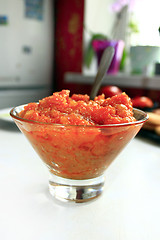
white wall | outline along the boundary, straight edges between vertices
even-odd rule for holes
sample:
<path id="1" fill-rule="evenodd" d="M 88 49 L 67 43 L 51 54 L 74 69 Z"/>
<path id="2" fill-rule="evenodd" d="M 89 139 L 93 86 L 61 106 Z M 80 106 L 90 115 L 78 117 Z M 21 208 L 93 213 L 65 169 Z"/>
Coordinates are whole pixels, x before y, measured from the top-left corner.
<path id="1" fill-rule="evenodd" d="M 114 0 L 86 0 L 85 3 L 85 18 L 84 23 L 88 30 L 92 31 L 96 33 L 98 33 L 97 32 L 109 35 L 111 30 L 114 18 L 114 14 L 111 9 L 111 5 L 113 1 Z"/>

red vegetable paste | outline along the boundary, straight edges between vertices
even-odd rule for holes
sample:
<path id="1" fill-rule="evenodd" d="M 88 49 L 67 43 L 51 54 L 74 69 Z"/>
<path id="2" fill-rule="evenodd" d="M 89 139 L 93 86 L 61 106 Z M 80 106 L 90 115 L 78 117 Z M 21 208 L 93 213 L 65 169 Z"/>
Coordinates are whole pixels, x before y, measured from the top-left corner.
<path id="1" fill-rule="evenodd" d="M 19 114 L 20 117 L 27 120 L 24 120 L 20 127 L 22 131 L 30 141 L 32 145 L 49 168 L 51 172 L 58 176 L 71 179 L 88 179 L 97 177 L 103 174 L 104 171 L 110 163 L 118 154 L 128 142 L 137 132 L 140 128 L 140 125 L 134 124 L 135 120 L 133 113 L 132 103 L 129 97 L 124 93 L 105 99 L 104 95 L 97 96 L 94 100 L 90 100 L 88 95 L 75 94 L 70 97 L 70 90 L 63 90 L 60 92 L 56 92 L 51 96 L 45 98 L 39 101 L 39 103 L 29 103 Z M 112 124 L 129 123 L 133 121 L 133 124 L 127 124 L 120 126 L 116 126 Z M 34 120 L 36 122 L 26 121 L 28 120 Z"/>
<path id="2" fill-rule="evenodd" d="M 69 97 L 70 91 L 68 90 L 63 90 L 60 92 L 53 93 L 53 95 L 45 98 L 39 101 L 39 104 L 35 103 L 29 103 L 20 114 L 20 117 L 27 119 L 32 120 L 49 123 L 67 124 L 74 125 L 102 125 L 120 123 L 125 123 L 134 121 L 132 103 L 129 97 L 124 93 L 105 99 L 103 94 L 97 97 L 96 97 L 94 101 L 90 100 L 88 95 L 75 94 Z"/>

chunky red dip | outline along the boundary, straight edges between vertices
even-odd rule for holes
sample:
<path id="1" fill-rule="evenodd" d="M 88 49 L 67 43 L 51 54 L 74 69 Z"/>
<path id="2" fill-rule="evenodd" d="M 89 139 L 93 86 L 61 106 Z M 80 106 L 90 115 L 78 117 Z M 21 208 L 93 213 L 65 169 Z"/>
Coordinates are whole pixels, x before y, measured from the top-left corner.
<path id="1" fill-rule="evenodd" d="M 36 121 L 17 121 L 17 124 L 21 130 L 29 140 L 34 148 L 49 168 L 51 172 L 58 176 L 71 179 L 78 179 L 78 180 L 94 178 L 103 174 L 105 170 L 129 141 L 134 137 L 140 128 L 140 124 L 136 124 L 133 114 L 132 104 L 130 99 L 125 93 L 105 99 L 103 95 L 96 97 L 94 101 L 90 100 L 88 95 L 74 95 L 70 97 L 68 90 L 62 90 L 61 92 L 57 92 L 52 95 L 41 100 L 37 103 L 30 103 L 26 105 L 19 115 L 22 118 Z M 112 124 L 129 123 L 134 122 L 131 124 L 114 125 Z"/>
<path id="2" fill-rule="evenodd" d="M 53 95 L 45 98 L 39 101 L 39 103 L 29 103 L 20 114 L 20 117 L 27 119 L 32 120 L 49 123 L 65 124 L 74 125 L 101 125 L 123 123 L 132 122 L 134 121 L 132 103 L 129 97 L 124 93 L 105 99 L 103 94 L 95 98 L 94 101 L 90 100 L 88 95 L 84 95 L 76 94 L 69 96 L 70 92 L 69 90 L 63 90 L 60 92 L 53 93 Z"/>

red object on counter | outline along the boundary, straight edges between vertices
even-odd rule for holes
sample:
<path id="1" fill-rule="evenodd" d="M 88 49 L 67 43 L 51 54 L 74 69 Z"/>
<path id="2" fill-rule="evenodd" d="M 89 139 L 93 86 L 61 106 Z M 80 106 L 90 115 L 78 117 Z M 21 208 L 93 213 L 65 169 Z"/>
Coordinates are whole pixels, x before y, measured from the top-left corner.
<path id="1" fill-rule="evenodd" d="M 103 93 L 107 99 L 107 97 L 112 97 L 112 96 L 121 94 L 122 93 L 121 89 L 116 86 L 105 86 L 100 89 L 100 93 L 101 95 Z"/>
<path id="2" fill-rule="evenodd" d="M 132 101 L 133 107 L 138 108 L 150 108 L 154 106 L 152 105 L 154 105 L 152 100 L 149 98 L 145 96 L 138 96 L 132 99 Z"/>

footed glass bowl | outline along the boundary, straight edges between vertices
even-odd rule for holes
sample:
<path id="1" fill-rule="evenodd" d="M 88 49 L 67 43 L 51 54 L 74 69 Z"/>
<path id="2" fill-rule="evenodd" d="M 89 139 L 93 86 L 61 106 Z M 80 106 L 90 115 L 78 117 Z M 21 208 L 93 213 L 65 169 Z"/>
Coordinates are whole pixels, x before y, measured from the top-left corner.
<path id="1" fill-rule="evenodd" d="M 65 125 L 46 123 L 24 119 L 19 117 L 19 112 L 24 109 L 24 105 L 13 108 L 10 113 L 10 114 L 20 130 L 27 138 L 35 150 L 48 168 L 50 173 L 49 188 L 51 195 L 60 200 L 79 202 L 85 202 L 97 197 L 102 193 L 104 184 L 104 172 L 110 164 L 117 156 L 121 151 L 138 132 L 148 117 L 146 113 L 138 109 L 134 109 L 134 115 L 137 121 L 135 122 L 119 124 L 95 126 Z"/>

